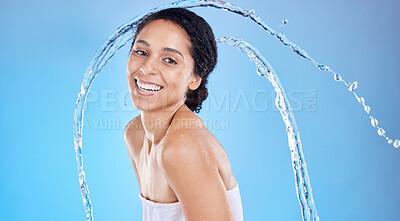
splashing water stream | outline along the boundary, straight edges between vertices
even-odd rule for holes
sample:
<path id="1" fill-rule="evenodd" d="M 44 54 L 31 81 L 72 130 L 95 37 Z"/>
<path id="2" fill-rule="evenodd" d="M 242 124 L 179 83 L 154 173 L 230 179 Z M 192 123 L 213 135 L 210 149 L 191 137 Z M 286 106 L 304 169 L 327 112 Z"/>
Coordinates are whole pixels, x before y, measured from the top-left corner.
<path id="1" fill-rule="evenodd" d="M 83 202 L 86 213 L 87 220 L 93 220 L 93 210 L 83 168 L 82 145 L 83 113 L 86 99 L 93 81 L 108 62 L 128 41 L 132 39 L 137 25 L 147 14 L 168 8 L 180 7 L 184 8 L 203 7 L 211 7 L 235 13 L 251 19 L 270 34 L 274 36 L 286 46 L 290 47 L 292 51 L 313 63 L 319 70 L 330 72 L 337 82 L 342 82 L 355 97 L 357 101 L 361 104 L 371 121 L 371 125 L 377 129 L 378 135 L 384 137 L 388 143 L 397 148 L 400 146 L 400 141 L 397 139 L 393 140 L 387 136 L 384 129 L 378 126 L 378 120 L 370 114 L 371 108 L 365 104 L 365 99 L 357 95 L 356 91 L 358 84 L 356 81 L 352 83 L 344 81 L 342 77 L 328 66 L 319 63 L 311 57 L 305 51 L 295 44 L 289 41 L 284 34 L 277 32 L 269 27 L 253 10 L 246 10 L 225 2 L 217 0 L 182 0 L 150 10 L 135 17 L 126 23 L 120 26 L 117 30 L 105 43 L 97 52 L 86 70 L 76 104 L 74 119 L 74 145 L 78 169 L 79 180 Z M 279 109 L 286 126 L 286 128 L 295 178 L 297 194 L 302 214 L 303 220 L 319 220 L 313 198 L 310 182 L 308 175 L 299 134 L 292 110 L 277 76 L 272 67 L 264 57 L 254 47 L 240 39 L 231 37 L 216 38 L 218 42 L 225 42 L 232 46 L 236 47 L 241 51 L 247 54 L 256 66 L 258 75 L 266 77 L 272 84 L 276 93 L 275 105 Z"/>
<path id="2" fill-rule="evenodd" d="M 310 181 L 307 171 L 305 159 L 302 150 L 300 136 L 291 107 L 278 77 L 270 64 L 260 53 L 257 49 L 241 39 L 230 37 L 223 37 L 216 40 L 219 42 L 225 42 L 232 46 L 234 46 L 244 53 L 248 55 L 251 60 L 255 63 L 258 75 L 266 77 L 271 83 L 276 93 L 275 105 L 279 110 L 286 127 L 289 145 L 291 152 L 291 156 L 294 173 L 296 184 L 296 189 L 302 212 L 303 220 L 319 220 L 313 198 Z"/>

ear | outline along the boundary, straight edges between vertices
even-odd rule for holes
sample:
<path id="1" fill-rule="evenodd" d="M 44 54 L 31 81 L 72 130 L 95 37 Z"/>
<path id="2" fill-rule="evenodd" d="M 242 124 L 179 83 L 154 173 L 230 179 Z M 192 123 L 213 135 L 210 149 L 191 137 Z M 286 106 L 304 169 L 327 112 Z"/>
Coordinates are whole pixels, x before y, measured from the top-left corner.
<path id="1" fill-rule="evenodd" d="M 188 88 L 191 90 L 196 90 L 199 86 L 200 85 L 202 80 L 200 76 L 194 73 L 193 73 L 191 77 L 191 79 L 189 83 Z"/>

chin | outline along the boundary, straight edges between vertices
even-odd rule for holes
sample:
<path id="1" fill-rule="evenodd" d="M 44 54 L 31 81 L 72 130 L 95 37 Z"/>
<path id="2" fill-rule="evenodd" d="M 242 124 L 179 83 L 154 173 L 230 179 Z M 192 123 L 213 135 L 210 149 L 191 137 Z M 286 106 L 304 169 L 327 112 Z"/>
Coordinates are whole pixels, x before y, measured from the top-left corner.
<path id="1" fill-rule="evenodd" d="M 130 89 L 131 95 L 131 97 L 133 104 L 138 110 L 143 111 L 173 111 L 177 106 L 181 106 L 185 102 L 180 99 L 172 99 L 172 97 L 168 97 L 165 91 L 159 91 L 162 93 L 157 93 L 150 96 L 146 96 L 142 94 L 140 94 L 137 90 L 137 86 L 135 85 Z M 162 89 L 163 90 L 167 88 Z"/>
<path id="2" fill-rule="evenodd" d="M 133 104 L 138 110 L 143 111 L 148 111 L 155 110 L 160 108 L 158 104 L 153 102 L 149 102 L 145 100 L 141 99 L 139 99 L 133 95 L 132 98 L 132 102 Z"/>
<path id="3" fill-rule="evenodd" d="M 160 98 L 162 97 L 158 97 L 155 99 L 150 99 L 144 98 L 137 94 L 133 94 L 131 97 L 133 104 L 138 110 L 143 111 L 154 111 L 158 110 L 160 111 L 169 109 L 169 105 L 165 102 L 165 99 Z"/>

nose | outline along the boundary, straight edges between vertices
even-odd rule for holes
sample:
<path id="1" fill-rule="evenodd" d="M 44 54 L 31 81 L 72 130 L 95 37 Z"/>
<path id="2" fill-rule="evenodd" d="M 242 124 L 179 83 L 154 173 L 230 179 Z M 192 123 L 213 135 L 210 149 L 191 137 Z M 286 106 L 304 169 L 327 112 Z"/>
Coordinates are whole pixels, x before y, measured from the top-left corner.
<path id="1" fill-rule="evenodd" d="M 141 73 L 145 75 L 156 74 L 158 71 L 158 64 L 157 59 L 158 58 L 149 56 L 142 64 L 139 69 Z"/>

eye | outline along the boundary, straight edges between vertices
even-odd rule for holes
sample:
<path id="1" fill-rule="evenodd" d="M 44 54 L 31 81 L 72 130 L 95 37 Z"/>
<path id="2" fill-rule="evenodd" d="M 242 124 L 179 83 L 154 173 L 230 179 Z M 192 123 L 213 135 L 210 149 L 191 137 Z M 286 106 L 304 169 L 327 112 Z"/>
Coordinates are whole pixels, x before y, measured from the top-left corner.
<path id="1" fill-rule="evenodd" d="M 141 56 L 146 56 L 147 54 L 148 53 L 142 50 L 134 50 L 135 53 Z"/>
<path id="2" fill-rule="evenodd" d="M 170 58 L 165 58 L 164 61 L 170 64 L 177 64 L 177 63 L 174 59 Z"/>

